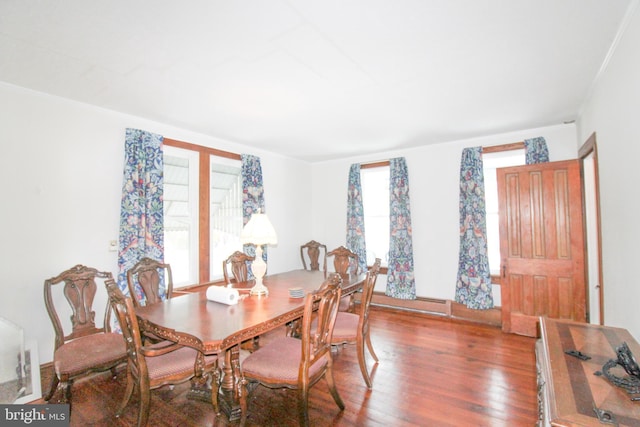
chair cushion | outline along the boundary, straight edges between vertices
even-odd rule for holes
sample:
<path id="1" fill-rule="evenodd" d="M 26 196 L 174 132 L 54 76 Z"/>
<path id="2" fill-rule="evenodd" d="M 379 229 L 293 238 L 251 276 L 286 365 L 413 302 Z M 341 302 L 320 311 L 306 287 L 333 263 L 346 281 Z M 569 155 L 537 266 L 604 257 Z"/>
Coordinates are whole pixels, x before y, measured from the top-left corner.
<path id="1" fill-rule="evenodd" d="M 301 340 L 290 337 L 283 337 L 272 341 L 246 357 L 242 365 L 242 371 L 245 376 L 251 378 L 269 379 L 276 383 L 283 383 L 296 384 L 298 380 L 299 369 L 302 355 Z M 310 367 L 309 376 L 312 377 L 325 367 L 327 358 L 323 358 Z"/>
<path id="2" fill-rule="evenodd" d="M 189 373 L 195 375 L 194 367 L 197 354 L 197 350 L 189 347 L 182 347 L 174 351 L 155 357 L 147 357 L 146 361 L 150 380 L 157 380 L 177 374 Z M 209 366 L 216 361 L 218 355 L 205 356 L 205 365 Z"/>
<path id="3" fill-rule="evenodd" d="M 126 347 L 122 335 L 117 333 L 99 333 L 78 338 L 66 343 L 55 351 L 54 356 L 54 362 L 55 370 L 58 376 L 65 375 L 71 377 L 82 374 L 95 367 L 98 370 L 105 370 L 117 363 L 117 361 L 126 357 Z"/>
<path id="4" fill-rule="evenodd" d="M 336 319 L 332 338 L 332 342 L 338 342 L 356 340 L 359 321 L 359 315 L 345 312 L 338 312 Z"/>

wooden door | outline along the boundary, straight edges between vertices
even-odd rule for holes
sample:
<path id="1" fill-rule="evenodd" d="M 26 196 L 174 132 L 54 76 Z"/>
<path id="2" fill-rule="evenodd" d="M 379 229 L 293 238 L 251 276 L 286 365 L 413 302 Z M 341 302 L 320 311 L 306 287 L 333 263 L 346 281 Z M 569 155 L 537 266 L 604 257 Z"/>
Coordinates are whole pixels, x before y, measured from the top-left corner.
<path id="1" fill-rule="evenodd" d="M 583 230 L 583 216 L 580 165 L 579 159 L 497 169 L 500 222 L 500 247 L 502 262 L 501 271 L 502 331 L 531 336 L 537 336 L 537 319 L 541 316 L 586 322 L 586 278 Z"/>

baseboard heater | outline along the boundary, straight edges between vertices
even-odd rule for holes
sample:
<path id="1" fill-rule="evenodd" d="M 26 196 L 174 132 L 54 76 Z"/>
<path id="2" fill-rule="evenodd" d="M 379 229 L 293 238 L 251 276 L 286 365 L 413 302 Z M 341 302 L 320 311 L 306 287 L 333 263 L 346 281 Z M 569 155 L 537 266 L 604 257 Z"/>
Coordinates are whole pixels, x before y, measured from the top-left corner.
<path id="1" fill-rule="evenodd" d="M 374 292 L 371 304 L 376 306 L 423 313 L 428 314 L 450 317 L 452 312 L 451 307 L 451 301 L 449 300 L 419 297 L 413 300 L 408 300 L 393 298 L 379 292 Z"/>

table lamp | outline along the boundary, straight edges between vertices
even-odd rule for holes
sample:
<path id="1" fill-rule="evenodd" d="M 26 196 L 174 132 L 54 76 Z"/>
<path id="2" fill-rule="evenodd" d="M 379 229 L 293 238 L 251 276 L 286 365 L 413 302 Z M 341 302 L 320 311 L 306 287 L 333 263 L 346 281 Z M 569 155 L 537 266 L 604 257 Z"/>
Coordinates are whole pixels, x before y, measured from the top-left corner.
<path id="1" fill-rule="evenodd" d="M 255 284 L 250 291 L 250 295 L 268 295 L 268 288 L 263 284 L 263 278 L 266 272 L 267 266 L 262 257 L 263 252 L 262 245 L 272 245 L 277 244 L 277 236 L 273 227 L 266 214 L 258 212 L 252 214 L 249 221 L 244 227 L 241 233 L 240 240 L 242 244 L 252 244 L 256 246 L 256 250 L 255 259 L 252 264 L 252 270 L 255 277 Z"/>

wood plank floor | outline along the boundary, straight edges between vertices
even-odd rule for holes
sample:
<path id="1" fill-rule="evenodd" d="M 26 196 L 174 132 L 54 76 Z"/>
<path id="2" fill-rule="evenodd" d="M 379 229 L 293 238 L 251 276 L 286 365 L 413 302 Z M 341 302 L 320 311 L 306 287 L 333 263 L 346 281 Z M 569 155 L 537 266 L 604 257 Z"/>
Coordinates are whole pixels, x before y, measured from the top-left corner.
<path id="1" fill-rule="evenodd" d="M 313 387 L 310 394 L 310 420 L 316 426 L 534 426 L 537 419 L 537 407 L 534 338 L 505 334 L 495 327 L 373 307 L 371 315 L 372 341 L 380 361 L 375 367 L 367 354 L 368 366 L 372 370 L 373 390 L 367 389 L 359 371 L 354 346 L 345 346 L 334 351 L 335 375 L 339 393 L 347 406 L 341 413 L 331 398 L 324 380 Z M 105 373 L 74 384 L 71 426 L 131 426 L 136 424 L 138 402 L 135 396 L 120 419 L 113 416 L 124 390 L 126 375 L 122 370 L 114 381 Z M 224 415 L 215 416 L 210 404 L 186 399 L 188 382 L 171 390 L 167 387 L 153 391 L 149 426 L 194 426 L 229 425 Z M 259 387 L 251 394 L 247 426 L 298 426 L 295 391 L 273 390 Z M 49 387 L 50 369 L 42 369 L 43 392 Z"/>

